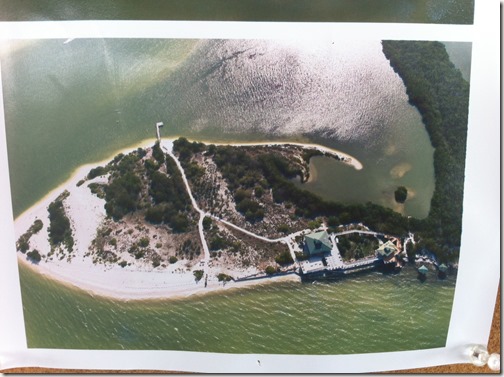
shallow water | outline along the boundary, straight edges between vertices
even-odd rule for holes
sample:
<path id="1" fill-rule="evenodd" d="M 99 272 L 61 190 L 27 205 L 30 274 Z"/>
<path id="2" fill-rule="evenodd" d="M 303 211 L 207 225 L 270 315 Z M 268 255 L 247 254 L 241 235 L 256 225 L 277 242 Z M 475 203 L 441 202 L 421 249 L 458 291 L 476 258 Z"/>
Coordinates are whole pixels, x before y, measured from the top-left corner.
<path id="1" fill-rule="evenodd" d="M 402 211 L 407 215 L 425 217 L 428 211 L 434 183 L 431 145 L 418 112 L 408 104 L 404 86 L 383 55 L 379 41 L 316 41 L 301 43 L 297 41 L 185 40 L 75 40 L 65 45 L 62 40 L 47 40 L 29 44 L 4 58 L 2 64 L 9 160 L 15 217 L 51 189 L 66 180 L 72 171 L 82 164 L 104 159 L 114 151 L 155 135 L 154 125 L 158 120 L 165 123 L 162 133 L 166 136 L 182 135 L 202 140 L 217 141 L 312 141 L 350 153 L 364 164 L 364 169 L 356 173 L 331 164 L 315 167 L 323 171 L 317 183 L 307 184 L 306 188 L 333 200 L 364 202 L 371 201 L 395 208 L 395 203 L 390 200 L 395 186 L 404 185 L 416 193 L 415 202 L 408 203 Z M 348 183 L 348 187 L 361 186 L 351 198 L 333 188 L 334 179 Z M 390 171 L 399 163 L 408 163 L 413 167 L 403 178 L 391 178 Z"/>
<path id="2" fill-rule="evenodd" d="M 164 121 L 163 135 L 181 135 L 209 141 L 258 141 L 281 140 L 319 143 L 352 154 L 365 165 L 360 172 L 335 161 L 316 157 L 312 162 L 319 178 L 303 186 L 330 199 L 359 202 L 372 201 L 418 217 L 426 216 L 433 187 L 432 148 L 416 110 L 408 104 L 403 84 L 387 64 L 378 41 L 357 43 L 341 41 L 304 45 L 292 42 L 160 40 L 75 40 L 65 45 L 61 39 L 26 43 L 1 61 L 14 214 L 18 215 L 67 178 L 80 165 L 105 158 L 117 150 L 154 136 L 156 121 Z M 328 284 L 276 284 L 178 301 L 122 302 L 99 298 L 63 286 L 20 267 L 24 311 L 29 346 L 46 348 L 163 349 L 227 352 L 315 353 L 330 354 L 392 351 L 443 346 L 447 333 L 455 284 L 453 279 L 442 282 L 432 278 L 420 285 L 415 272 L 406 270 L 396 277 L 373 273 Z M 416 196 L 403 208 L 396 208 L 391 198 L 395 185 L 405 185 Z"/>
<path id="3" fill-rule="evenodd" d="M 439 282 L 432 273 L 424 284 L 417 280 L 415 271 L 406 269 L 400 275 L 390 276 L 374 273 L 352 277 L 338 282 L 309 284 L 299 283 L 276 283 L 216 293 L 175 301 L 151 301 L 121 302 L 92 296 L 82 291 L 66 287 L 31 272 L 21 265 L 23 302 L 29 348 L 114 349 L 162 349 L 210 352 L 252 353 L 333 354 L 384 352 L 444 346 L 453 299 L 454 278 Z"/>

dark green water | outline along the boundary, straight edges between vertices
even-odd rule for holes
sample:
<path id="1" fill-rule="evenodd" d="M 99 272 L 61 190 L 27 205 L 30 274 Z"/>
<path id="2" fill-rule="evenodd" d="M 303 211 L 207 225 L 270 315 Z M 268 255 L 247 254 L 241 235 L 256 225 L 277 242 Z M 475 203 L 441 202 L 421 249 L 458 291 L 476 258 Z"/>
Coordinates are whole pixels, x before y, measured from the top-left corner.
<path id="1" fill-rule="evenodd" d="M 433 186 L 432 149 L 417 111 L 407 103 L 404 86 L 381 53 L 380 42 L 337 41 L 334 45 L 314 42 L 156 40 L 75 40 L 65 45 L 61 39 L 12 43 L 10 53 L 1 57 L 9 161 L 15 217 L 32 205 L 50 190 L 66 180 L 73 170 L 84 163 L 101 160 L 122 148 L 155 136 L 154 123 L 164 121 L 164 136 L 182 135 L 202 140 L 219 141 L 252 141 L 275 140 L 312 141 L 353 154 L 365 167 L 360 173 L 332 160 L 314 159 L 319 178 L 308 185 L 311 190 L 338 200 L 363 202 L 370 200 L 390 206 L 391 188 L 401 181 L 415 192 L 418 205 L 396 210 L 420 217 L 427 213 Z M 90 296 L 45 279 L 20 267 L 24 311 L 29 346 L 42 348 L 143 349 L 167 349 L 224 352 L 327 353 L 382 352 L 443 346 L 447 334 L 455 282 L 431 279 L 420 285 L 414 271 L 405 271 L 398 276 L 364 275 L 335 283 L 318 285 L 278 284 L 177 301 L 119 302 Z"/>
<path id="2" fill-rule="evenodd" d="M 50 20 L 200 20 L 245 21 L 300 21 L 323 22 L 391 22 L 414 23 L 443 23 L 468 24 L 473 22 L 474 0 L 287 0 L 183 0 L 88 0 L 84 1 L 74 0 L 3 0 L 0 4 L 0 19 L 8 21 Z"/>
<path id="3" fill-rule="evenodd" d="M 2 59 L 2 66 L 9 161 L 15 217 L 27 209 L 50 190 L 67 179 L 73 170 L 82 164 L 102 160 L 117 150 L 155 136 L 154 124 L 162 120 L 166 126 L 162 131 L 165 136 L 181 135 L 208 141 L 312 141 L 350 153 L 365 165 L 359 173 L 331 163 L 314 166 L 319 170 L 318 181 L 305 185 L 307 189 L 333 200 L 360 202 L 374 201 L 419 218 L 427 216 L 434 185 L 432 147 L 418 112 L 407 101 L 404 85 L 382 54 L 380 41 L 361 42 L 347 41 L 329 42 L 269 41 L 115 40 L 75 40 L 65 45 L 61 39 L 13 44 L 11 52 Z M 391 195 L 397 185 L 406 185 L 415 196 L 404 208 L 396 208 Z M 334 178 L 353 189 L 353 196 L 349 197 L 343 190 L 334 190 Z M 408 168 L 401 177 L 393 172 L 404 164 Z"/>
<path id="4" fill-rule="evenodd" d="M 339 282 L 310 284 L 292 283 L 271 284 L 176 301 L 142 301 L 125 303 L 94 297 L 84 292 L 63 286 L 20 267 L 23 301 L 29 348 L 107 349 L 158 349 L 245 353 L 342 354 L 395 351 L 439 347 L 444 346 L 448 328 L 454 289 L 453 277 L 441 282 L 432 274 L 424 284 L 416 280 L 416 272 L 406 269 L 396 276 L 387 276 L 376 273 L 354 277 Z"/>

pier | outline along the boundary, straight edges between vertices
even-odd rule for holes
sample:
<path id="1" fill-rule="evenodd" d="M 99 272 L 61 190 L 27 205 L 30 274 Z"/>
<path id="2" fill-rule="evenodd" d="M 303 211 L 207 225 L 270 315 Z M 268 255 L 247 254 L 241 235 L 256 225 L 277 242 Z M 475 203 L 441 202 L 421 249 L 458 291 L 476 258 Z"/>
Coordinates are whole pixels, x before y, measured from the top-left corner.
<path id="1" fill-rule="evenodd" d="M 156 130 L 157 140 L 159 141 L 161 140 L 160 133 L 160 128 L 164 126 L 164 123 L 162 122 L 157 122 L 156 125 Z"/>

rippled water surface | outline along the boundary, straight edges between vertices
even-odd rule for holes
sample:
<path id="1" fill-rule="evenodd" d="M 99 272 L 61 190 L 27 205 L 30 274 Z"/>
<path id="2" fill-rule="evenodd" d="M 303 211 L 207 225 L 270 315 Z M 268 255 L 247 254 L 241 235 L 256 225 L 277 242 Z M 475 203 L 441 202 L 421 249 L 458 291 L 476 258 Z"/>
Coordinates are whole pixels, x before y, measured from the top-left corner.
<path id="1" fill-rule="evenodd" d="M 359 172 L 334 160 L 314 157 L 312 180 L 302 186 L 329 199 L 350 202 L 377 202 L 407 215 L 426 217 L 434 184 L 432 160 L 433 151 L 417 110 L 408 104 L 404 86 L 381 52 L 380 41 L 315 41 L 308 43 L 271 41 L 119 40 L 61 40 L 23 41 L 12 43 L 10 53 L 1 58 L 11 184 L 15 217 L 32 205 L 51 189 L 64 182 L 75 168 L 85 163 L 104 159 L 118 150 L 155 135 L 154 123 L 164 121 L 164 136 L 184 136 L 207 141 L 253 141 L 276 140 L 316 142 L 349 153 L 361 161 L 365 168 Z M 439 281 L 432 275 L 424 285 L 418 282 L 415 271 L 406 270 L 396 277 L 374 273 L 326 284 L 275 284 L 177 301 L 119 302 L 90 296 L 48 280 L 21 267 L 21 281 L 28 342 L 31 348 L 166 349 L 223 352 L 320 353 L 325 354 L 393 351 L 443 346 L 448 328 L 455 280 Z M 396 185 L 407 185 L 410 196 L 405 206 L 398 206 L 392 199 Z"/>
<path id="2" fill-rule="evenodd" d="M 405 268 L 398 276 L 387 276 L 375 273 L 353 277 L 339 282 L 309 284 L 293 283 L 270 284 L 175 301 L 118 302 L 91 296 L 86 293 L 62 286 L 21 267 L 23 301 L 29 346 L 34 348 L 153 349 L 186 350 L 205 352 L 321 354 L 335 354 L 383 352 L 444 346 L 449 322 L 454 290 L 454 277 L 441 282 L 432 274 L 425 283 L 418 282 L 416 272 Z"/>
<path id="3" fill-rule="evenodd" d="M 383 55 L 379 41 L 262 41 L 218 40 L 202 41 L 180 40 L 74 40 L 68 43 L 57 39 L 13 45 L 18 49 L 2 60 L 8 143 L 14 213 L 18 215 L 56 185 L 63 182 L 75 168 L 84 163 L 103 159 L 119 149 L 155 135 L 154 124 L 159 120 L 165 122 L 164 135 L 182 135 L 209 141 L 250 141 L 279 140 L 314 141 L 352 154 L 365 165 L 358 174 L 338 165 L 314 161 L 319 181 L 304 186 L 328 199 L 356 202 L 373 201 L 393 208 L 407 215 L 426 217 L 434 185 L 432 157 L 433 150 L 417 110 L 408 104 L 404 86 Z M 405 207 L 397 207 L 392 194 L 398 185 L 406 185 L 412 195 Z M 333 190 L 334 178 L 356 189 L 350 198 L 342 190 Z"/>

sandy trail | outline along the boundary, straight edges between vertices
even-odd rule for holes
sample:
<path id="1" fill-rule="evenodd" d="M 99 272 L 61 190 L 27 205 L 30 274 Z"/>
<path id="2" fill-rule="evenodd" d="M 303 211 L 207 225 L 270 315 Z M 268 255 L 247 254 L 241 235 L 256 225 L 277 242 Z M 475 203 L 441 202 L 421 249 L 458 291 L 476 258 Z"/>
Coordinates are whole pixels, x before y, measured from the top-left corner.
<path id="1" fill-rule="evenodd" d="M 199 264 L 188 269 L 182 260 L 163 269 L 155 269 L 151 266 L 127 266 L 123 268 L 117 264 L 93 264 L 92 258 L 85 256 L 100 224 L 107 217 L 104 207 L 105 201 L 92 194 L 87 185 L 92 182 L 105 182 L 106 176 L 97 177 L 77 187 L 77 183 L 86 176 L 90 169 L 108 163 L 113 157 L 93 164 L 83 165 L 74 172 L 69 180 L 49 193 L 32 207 L 20 215 L 15 221 L 16 240 L 26 232 L 36 219 L 43 220 L 44 228 L 30 238 L 30 250 L 36 249 L 44 256 L 50 252 L 47 229 L 49 222 L 47 207 L 66 189 L 70 194 L 65 201 L 65 209 L 74 230 L 75 250 L 73 258 L 60 260 L 54 257 L 35 264 L 27 260 L 25 255 L 18 253 L 18 260 L 34 271 L 64 283 L 87 291 L 91 293 L 123 300 L 178 298 L 220 290 L 279 281 L 299 281 L 298 275 L 276 276 L 250 281 L 221 283 L 216 279 L 222 268 L 210 267 L 208 247 L 204 247 L 205 255 L 203 266 L 205 272 L 208 276 L 206 289 L 203 279 L 196 283 L 193 272 L 202 268 Z M 297 145 L 312 148 L 339 155 L 357 169 L 362 169 L 362 164 L 352 156 L 317 145 L 290 143 L 271 143 L 237 144 L 229 143 L 229 145 Z M 115 153 L 127 153 L 154 143 L 151 138 L 133 147 Z M 174 157 L 172 151 L 173 139 L 162 139 L 162 146 Z M 235 277 L 249 276 L 259 271 L 253 269 L 236 271 Z M 206 214 L 196 206 L 202 219 Z M 269 240 L 277 243 L 282 240 Z"/>

